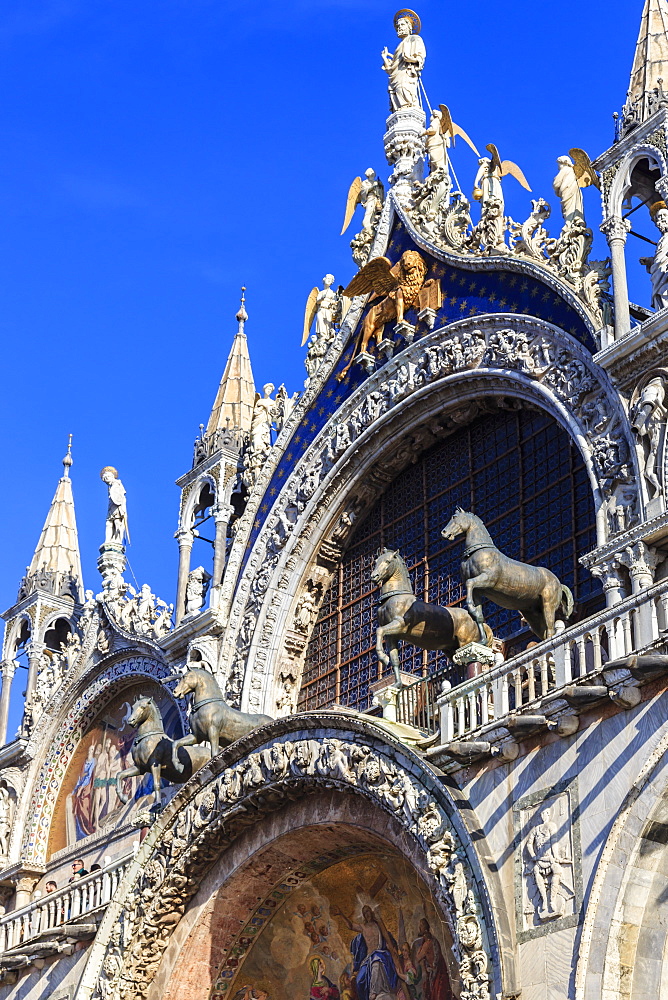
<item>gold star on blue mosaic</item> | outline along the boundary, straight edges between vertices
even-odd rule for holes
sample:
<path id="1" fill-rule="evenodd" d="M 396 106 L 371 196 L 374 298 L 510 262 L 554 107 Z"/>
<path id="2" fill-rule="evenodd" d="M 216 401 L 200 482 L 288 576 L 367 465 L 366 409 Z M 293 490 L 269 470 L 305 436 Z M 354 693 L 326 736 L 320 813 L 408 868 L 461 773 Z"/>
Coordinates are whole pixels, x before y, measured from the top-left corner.
<path id="1" fill-rule="evenodd" d="M 460 278 L 459 283 L 462 287 L 463 286 L 466 284 L 467 279 L 465 275 Z"/>
<path id="2" fill-rule="evenodd" d="M 479 294 L 480 297 L 484 297 L 486 295 L 487 291 L 486 287 L 482 286 L 484 287 L 480 289 Z"/>
<path id="3" fill-rule="evenodd" d="M 507 303 L 507 301 L 505 298 L 501 298 L 499 301 L 499 308 L 504 309 Z"/>
<path id="4" fill-rule="evenodd" d="M 469 285 L 469 292 L 474 292 L 476 289 L 476 284 L 473 280 Z"/>
<path id="5" fill-rule="evenodd" d="M 261 523 L 260 519 L 256 518 L 254 522 L 254 528 L 259 530 Z"/>
<path id="6" fill-rule="evenodd" d="M 475 315 L 478 311 L 478 307 L 476 305 L 472 305 L 469 311 L 470 316 L 471 315 Z"/>
<path id="7" fill-rule="evenodd" d="M 317 426 L 315 423 L 311 423 L 310 428 L 311 432 L 315 432 L 317 428 Z"/>
<path id="8" fill-rule="evenodd" d="M 531 289 L 530 293 L 530 297 L 535 298 L 539 293 L 539 289 L 536 285 Z"/>
<path id="9" fill-rule="evenodd" d="M 450 305 L 452 306 L 456 305 L 456 304 L 458 300 L 456 296 L 452 296 L 454 297 L 450 298 Z"/>
<path id="10" fill-rule="evenodd" d="M 277 492 L 277 489 L 274 487 L 272 487 L 269 492 L 270 492 L 270 496 L 276 496 Z"/>
<path id="11" fill-rule="evenodd" d="M 569 332 L 573 335 L 577 335 L 577 329 L 575 326 L 571 326 L 573 327 L 569 328 Z"/>
<path id="12" fill-rule="evenodd" d="M 520 291 L 526 292 L 528 289 L 528 284 L 525 280 L 520 287 Z"/>
<path id="13" fill-rule="evenodd" d="M 267 503 L 264 503 L 261 507 L 261 512 L 263 513 L 267 513 L 269 506 Z"/>
<path id="14" fill-rule="evenodd" d="M 513 275 L 510 279 L 508 283 L 510 287 L 514 287 L 517 283 L 517 276 Z"/>
<path id="15" fill-rule="evenodd" d="M 302 440 L 300 436 L 298 434 L 296 437 L 295 435 L 294 442 L 295 444 L 299 444 L 301 441 Z"/>
<path id="16" fill-rule="evenodd" d="M 285 474 L 285 470 L 283 469 L 279 469 L 277 474 L 278 478 L 283 478 Z"/>
<path id="17" fill-rule="evenodd" d="M 327 397 L 330 398 L 333 396 L 334 391 L 333 389 L 329 389 L 326 394 Z"/>
<path id="18" fill-rule="evenodd" d="M 460 304 L 460 310 L 462 313 L 465 312 L 468 307 L 468 304 L 466 300 L 462 300 Z"/>
<path id="19" fill-rule="evenodd" d="M 488 296 L 489 303 L 495 303 L 496 301 L 496 295 L 493 293 Z"/>
<path id="20" fill-rule="evenodd" d="M 334 401 L 336 405 L 340 404 L 342 400 L 342 396 L 341 395 L 337 395 L 339 396 L 336 396 Z"/>
<path id="21" fill-rule="evenodd" d="M 323 415 L 325 411 L 325 407 L 324 406 L 320 406 L 318 410 L 318 414 L 321 416 Z"/>
<path id="22" fill-rule="evenodd" d="M 286 457 L 288 461 L 291 461 L 293 457 L 293 453 L 292 452 L 288 452 Z"/>
<path id="23" fill-rule="evenodd" d="M 551 297 L 549 292 L 545 292 L 541 300 L 543 302 L 547 302 L 549 301 Z"/>

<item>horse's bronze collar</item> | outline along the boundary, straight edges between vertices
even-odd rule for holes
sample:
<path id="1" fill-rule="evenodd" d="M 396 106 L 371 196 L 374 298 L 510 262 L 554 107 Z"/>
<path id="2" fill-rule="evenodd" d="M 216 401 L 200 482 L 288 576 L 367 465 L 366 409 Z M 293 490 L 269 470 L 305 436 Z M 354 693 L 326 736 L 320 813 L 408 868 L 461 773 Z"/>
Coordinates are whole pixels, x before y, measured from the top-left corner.
<path id="1" fill-rule="evenodd" d="M 153 731 L 146 733 L 139 737 L 135 737 L 134 744 L 135 746 L 144 740 L 152 736 L 159 736 L 166 737 L 166 733 L 162 730 L 160 731 Z"/>
<path id="2" fill-rule="evenodd" d="M 220 697 L 215 697 L 213 698 L 209 698 L 198 702 L 194 702 L 192 706 L 191 711 L 196 711 L 200 708 L 208 704 L 215 703 L 224 703 L 224 699 Z"/>
<path id="3" fill-rule="evenodd" d="M 412 591 L 402 591 L 391 591 L 383 595 L 379 599 L 379 603 L 383 603 L 383 602 L 391 597 L 396 596 L 414 596 Z"/>
<path id="4" fill-rule="evenodd" d="M 487 549 L 496 549 L 496 546 L 492 543 L 481 543 L 474 545 L 470 546 L 465 549 L 463 554 L 463 558 L 467 558 L 471 555 L 480 550 Z"/>

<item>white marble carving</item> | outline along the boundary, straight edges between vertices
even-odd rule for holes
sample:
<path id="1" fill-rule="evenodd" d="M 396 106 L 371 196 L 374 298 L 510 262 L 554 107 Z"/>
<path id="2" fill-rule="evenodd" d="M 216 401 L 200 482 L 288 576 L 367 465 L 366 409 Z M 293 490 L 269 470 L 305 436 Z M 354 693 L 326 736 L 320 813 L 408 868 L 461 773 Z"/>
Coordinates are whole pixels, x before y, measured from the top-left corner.
<path id="1" fill-rule="evenodd" d="M 395 28 L 400 41 L 393 55 L 386 46 L 382 52 L 383 68 L 388 75 L 388 87 L 391 109 L 395 111 L 410 107 L 419 108 L 419 81 L 426 57 L 426 49 L 423 41 L 419 34 L 413 33 L 414 24 L 410 16 L 399 16 L 395 22 Z"/>

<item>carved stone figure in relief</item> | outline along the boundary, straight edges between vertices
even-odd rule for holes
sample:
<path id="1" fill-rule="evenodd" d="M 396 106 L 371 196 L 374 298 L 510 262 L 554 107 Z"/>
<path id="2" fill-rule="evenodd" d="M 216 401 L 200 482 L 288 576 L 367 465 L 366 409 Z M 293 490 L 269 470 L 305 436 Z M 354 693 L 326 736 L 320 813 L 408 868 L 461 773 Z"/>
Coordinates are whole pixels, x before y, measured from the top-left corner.
<path id="1" fill-rule="evenodd" d="M 653 496 L 659 496 L 662 492 L 662 486 L 657 473 L 662 431 L 665 425 L 667 411 L 665 405 L 666 386 L 663 377 L 656 375 L 643 388 L 631 414 L 631 422 L 644 452 L 643 475 L 653 490 Z"/>
<path id="2" fill-rule="evenodd" d="M 571 859 L 561 852 L 557 825 L 552 818 L 552 808 L 548 805 L 542 809 L 538 823 L 532 828 L 527 841 L 526 850 L 530 859 L 529 870 L 535 882 L 540 898 L 540 905 L 538 909 L 538 916 L 541 921 L 553 920 L 563 915 L 567 890 L 563 887 L 564 867 L 572 863 Z"/>
<path id="3" fill-rule="evenodd" d="M 201 566 L 189 572 L 186 589 L 186 616 L 196 614 L 203 608 L 211 579 L 211 575 Z"/>
<path id="4" fill-rule="evenodd" d="M 9 850 L 9 840 L 11 831 L 12 817 L 12 801 L 10 793 L 5 783 L 3 781 L 0 785 L 0 857 L 7 858 Z"/>
<path id="5" fill-rule="evenodd" d="M 419 81 L 426 57 L 426 49 L 423 41 L 418 33 L 421 27 L 419 18 L 413 11 L 400 10 L 395 17 L 395 29 L 400 40 L 393 55 L 386 46 L 382 51 L 383 69 L 388 75 L 388 86 L 391 110 L 396 111 L 402 108 L 419 107 Z"/>
<path id="6" fill-rule="evenodd" d="M 130 542 L 128 527 L 126 496 L 126 492 L 121 481 L 118 477 L 118 471 L 113 467 L 104 467 L 100 473 L 101 480 L 108 486 L 109 500 L 105 536 L 105 542 L 110 542 L 122 545 L 126 539 Z"/>
<path id="7" fill-rule="evenodd" d="M 668 306 L 668 208 L 664 201 L 655 203 L 651 208 L 650 213 L 654 222 L 661 234 L 654 258 L 641 258 L 640 262 L 646 266 L 652 282 L 652 307 L 657 311 Z"/>

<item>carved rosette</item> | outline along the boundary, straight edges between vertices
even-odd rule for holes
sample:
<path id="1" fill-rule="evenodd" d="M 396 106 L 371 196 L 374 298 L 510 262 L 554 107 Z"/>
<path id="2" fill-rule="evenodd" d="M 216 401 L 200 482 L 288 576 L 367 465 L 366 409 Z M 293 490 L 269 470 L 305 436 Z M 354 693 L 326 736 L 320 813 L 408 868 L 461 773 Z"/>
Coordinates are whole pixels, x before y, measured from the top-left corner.
<path id="1" fill-rule="evenodd" d="M 415 758 L 410 768 L 398 762 L 396 748 L 385 744 L 366 726 L 363 741 L 358 733 L 342 727 L 340 715 L 317 716 L 329 734 L 325 737 L 316 730 L 298 730 L 254 748 L 248 737 L 243 757 L 233 760 L 228 751 L 217 758 L 218 773 L 207 772 L 180 791 L 146 838 L 136 861 L 115 898 L 115 906 L 105 915 L 86 969 L 78 1000 L 138 1000 L 146 996 L 171 935 L 208 870 L 240 833 L 289 801 L 321 789 L 336 789 L 361 795 L 391 816 L 424 853 L 425 867 L 434 879 L 432 887 L 451 927 L 454 957 L 459 967 L 460 1000 L 490 1000 L 491 951 L 496 936 L 491 921 L 489 905 L 470 844 L 464 842 L 452 823 L 447 798 L 429 770 Z M 409 757 L 402 747 L 399 760 Z M 341 726 L 338 736 L 328 735 Z M 289 724 L 277 723 L 285 731 Z"/>

